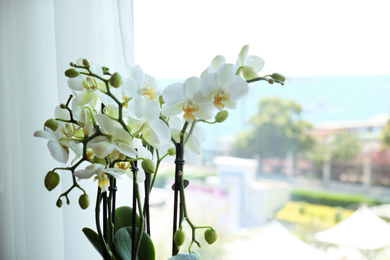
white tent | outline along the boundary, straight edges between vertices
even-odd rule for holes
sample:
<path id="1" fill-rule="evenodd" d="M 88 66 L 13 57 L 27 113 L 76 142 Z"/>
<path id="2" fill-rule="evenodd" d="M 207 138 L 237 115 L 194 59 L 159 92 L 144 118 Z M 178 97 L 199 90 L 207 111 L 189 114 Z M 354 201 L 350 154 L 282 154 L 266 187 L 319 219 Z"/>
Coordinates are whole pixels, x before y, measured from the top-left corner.
<path id="1" fill-rule="evenodd" d="M 284 260 L 288 259 L 311 260 L 315 259 L 320 260 L 325 259 L 325 254 L 299 239 L 288 231 L 281 223 L 276 220 L 272 220 L 265 227 L 258 235 L 247 241 L 242 241 L 238 244 L 236 244 L 239 254 L 230 255 L 229 259 L 261 259 Z"/>
<path id="2" fill-rule="evenodd" d="M 361 250 L 375 250 L 390 246 L 390 225 L 372 212 L 366 205 L 362 206 L 348 218 L 330 229 L 320 232 L 315 235 L 315 239 L 321 242 L 342 246 L 352 247 Z"/>

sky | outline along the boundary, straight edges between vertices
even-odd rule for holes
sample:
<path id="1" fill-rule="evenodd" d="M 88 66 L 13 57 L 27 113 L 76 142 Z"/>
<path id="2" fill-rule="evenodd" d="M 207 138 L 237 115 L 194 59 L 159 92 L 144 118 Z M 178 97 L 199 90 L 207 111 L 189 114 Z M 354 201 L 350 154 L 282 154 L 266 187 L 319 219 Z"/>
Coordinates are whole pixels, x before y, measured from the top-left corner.
<path id="1" fill-rule="evenodd" d="M 390 19 L 390 1 L 386 0 L 329 0 L 325 1 L 309 0 L 235 0 L 134 0 L 134 12 L 135 60 L 147 73 L 157 78 L 184 78 L 200 75 L 216 55 L 224 55 L 228 63 L 235 63 L 241 47 L 250 44 L 249 54 L 261 57 L 265 60 L 265 66 L 260 75 L 278 72 L 288 76 L 372 75 L 390 75 L 390 35 L 389 31 Z"/>

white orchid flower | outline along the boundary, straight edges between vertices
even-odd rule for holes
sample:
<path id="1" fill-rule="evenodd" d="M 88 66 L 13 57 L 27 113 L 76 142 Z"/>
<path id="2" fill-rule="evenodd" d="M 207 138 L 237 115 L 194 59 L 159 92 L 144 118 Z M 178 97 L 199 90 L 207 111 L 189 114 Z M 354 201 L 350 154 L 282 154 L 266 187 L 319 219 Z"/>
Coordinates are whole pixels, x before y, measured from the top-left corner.
<path id="1" fill-rule="evenodd" d="M 243 77 L 247 80 L 249 80 L 258 77 L 258 72 L 262 70 L 265 64 L 264 60 L 261 58 L 257 56 L 252 55 L 248 56 L 249 45 L 244 45 L 240 52 L 238 59 L 236 63 L 237 67 L 241 70 Z"/>
<path id="2" fill-rule="evenodd" d="M 197 123 L 194 127 L 194 128 L 185 145 L 185 152 L 190 152 L 197 155 L 201 153 L 201 146 L 204 142 L 206 139 L 206 134 L 203 128 L 198 124 Z M 182 130 L 184 123 L 184 121 L 177 117 L 171 117 L 169 120 L 169 124 L 171 131 L 173 139 L 177 142 L 181 141 L 180 140 L 180 134 Z M 185 140 L 187 138 L 189 130 L 190 130 L 191 126 L 189 126 L 184 136 Z"/>
<path id="3" fill-rule="evenodd" d="M 154 100 L 158 101 L 158 99 L 161 94 L 161 89 L 157 86 L 157 82 L 154 77 L 148 75 L 144 73 L 141 67 L 137 65 L 130 70 L 130 78 L 124 80 L 123 89 L 123 94 L 122 98 L 124 102 L 131 97 L 132 99 L 128 104 L 129 109 L 133 110 L 137 117 L 141 117 L 141 113 L 140 108 L 143 102 L 150 100 Z"/>
<path id="4" fill-rule="evenodd" d="M 135 135 L 141 134 L 144 139 L 151 145 L 157 149 L 159 149 L 162 144 L 170 142 L 170 138 L 171 136 L 169 128 L 160 118 L 160 103 L 152 100 L 142 103 L 139 111 L 142 115 L 142 117 L 138 117 L 134 114 L 129 116 L 127 119 L 134 136 Z"/>
<path id="5" fill-rule="evenodd" d="M 248 83 L 241 77 L 236 75 L 237 66 L 231 64 L 225 64 L 219 68 L 216 73 L 211 73 L 206 75 L 202 80 L 202 87 L 200 91 L 202 95 L 205 100 L 213 99 L 214 106 L 220 110 L 224 109 L 226 107 L 232 109 L 236 108 L 238 100 L 247 94 L 249 89 Z M 202 99 L 199 96 L 198 99 Z"/>
<path id="6" fill-rule="evenodd" d="M 202 72 L 201 77 L 202 78 L 204 78 L 207 74 L 215 72 L 223 65 L 226 63 L 225 57 L 221 55 L 217 55 L 212 61 L 211 64 L 207 69 Z"/>
<path id="7" fill-rule="evenodd" d="M 95 175 L 95 180 L 98 180 L 98 184 L 99 186 L 102 190 L 102 192 L 106 192 L 108 189 L 109 184 L 109 180 L 106 174 L 112 175 L 116 178 L 120 178 L 122 173 L 126 172 L 122 169 L 118 168 L 105 168 L 105 166 L 101 164 L 92 164 L 88 166 L 83 170 L 79 170 L 74 172 L 74 175 L 80 179 L 88 179 Z"/>
<path id="8" fill-rule="evenodd" d="M 139 139 L 134 139 L 133 142 L 134 142 L 134 146 L 137 151 L 138 158 L 145 159 L 152 159 L 152 155 L 150 151 L 144 147 L 141 140 Z M 133 179 L 134 174 L 133 174 L 131 166 L 131 163 L 127 161 L 122 161 L 124 162 L 117 162 L 115 166 L 123 170 L 126 175 L 131 179 Z M 139 164 L 137 168 L 138 170 L 136 177 L 138 182 L 141 182 L 145 180 L 145 173 L 143 168 L 142 168 Z M 116 158 L 120 158 L 120 154 L 117 154 Z M 119 152 L 114 152 L 117 153 Z"/>
<path id="9" fill-rule="evenodd" d="M 200 78 L 194 77 L 188 79 L 183 83 L 175 83 L 170 85 L 164 89 L 162 94 L 165 102 L 162 108 L 162 114 L 166 116 L 174 116 L 184 112 L 184 118 L 189 122 L 193 122 L 197 118 L 206 120 L 213 117 L 212 113 L 213 109 L 212 103 L 206 101 L 208 100 L 197 100 L 196 95 L 195 95 L 200 88 L 200 84 L 201 82 Z"/>
<path id="10" fill-rule="evenodd" d="M 71 89 L 73 93 L 77 98 L 80 105 L 90 104 L 92 107 L 96 107 L 97 101 L 100 97 L 106 90 L 106 86 L 104 82 L 94 77 L 82 75 L 81 74 L 77 77 L 73 78 L 69 78 L 68 85 Z"/>
<path id="11" fill-rule="evenodd" d="M 42 138 L 47 139 L 49 140 L 47 145 L 49 149 L 51 156 L 56 160 L 61 163 L 65 163 L 68 161 L 69 157 L 69 141 L 65 141 L 61 139 L 67 136 L 61 131 L 62 127 L 60 125 L 60 121 L 58 127 L 55 131 L 51 129 L 48 127 L 44 127 L 44 130 L 38 130 L 34 132 L 34 136 Z"/>
<path id="12" fill-rule="evenodd" d="M 129 133 L 124 130 L 118 123 L 104 115 L 96 115 L 96 119 L 99 126 L 103 134 L 107 136 L 99 136 L 95 138 L 89 143 L 95 154 L 99 158 L 104 158 L 110 154 L 116 149 L 123 154 L 130 157 L 136 157 L 136 152 L 133 146 L 133 142 L 132 138 Z"/>

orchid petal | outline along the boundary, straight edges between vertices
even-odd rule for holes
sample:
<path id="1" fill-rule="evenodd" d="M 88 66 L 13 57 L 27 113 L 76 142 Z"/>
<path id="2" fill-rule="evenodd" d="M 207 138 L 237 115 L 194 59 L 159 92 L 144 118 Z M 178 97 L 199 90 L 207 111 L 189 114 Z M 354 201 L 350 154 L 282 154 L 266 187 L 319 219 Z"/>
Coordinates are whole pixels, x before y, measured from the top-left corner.
<path id="1" fill-rule="evenodd" d="M 129 157 L 136 157 L 136 150 L 131 146 L 127 144 L 123 143 L 117 143 L 116 145 L 116 149 L 120 151 L 123 154 Z"/>
<path id="2" fill-rule="evenodd" d="M 247 61 L 246 66 L 253 67 L 256 72 L 258 72 L 264 68 L 265 63 L 263 59 L 257 56 L 252 55 L 248 57 Z"/>
<path id="3" fill-rule="evenodd" d="M 185 99 L 185 96 L 183 90 L 183 83 L 178 82 L 170 85 L 165 88 L 162 93 L 163 97 L 164 100 L 166 105 L 174 105 Z"/>
<path id="4" fill-rule="evenodd" d="M 250 45 L 247 45 L 243 46 L 239 54 L 239 57 L 237 63 L 238 61 L 238 65 L 236 66 L 241 66 L 245 64 L 247 56 L 248 56 L 249 46 Z"/>
<path id="5" fill-rule="evenodd" d="M 48 132 L 49 130 L 52 131 L 49 129 L 46 130 L 48 131 L 40 130 L 35 131 L 33 135 L 36 137 L 38 137 L 51 140 L 56 141 L 57 139 L 57 138 L 54 134 L 53 132 Z"/>
<path id="6" fill-rule="evenodd" d="M 79 178 L 82 179 L 88 179 L 92 177 L 95 173 L 96 172 L 89 170 L 85 169 L 83 170 L 79 170 L 74 172 L 74 175 Z"/>
<path id="7" fill-rule="evenodd" d="M 107 141 L 104 137 L 98 138 L 100 137 L 94 138 L 102 141 L 95 140 L 99 142 L 94 143 L 96 142 L 90 144 L 91 147 L 95 153 L 95 155 L 99 158 L 104 158 L 110 154 L 115 148 L 115 144 L 112 143 Z M 104 140 L 101 140 L 102 139 Z"/>
<path id="8" fill-rule="evenodd" d="M 69 111 L 66 109 L 64 109 L 59 106 L 58 105 L 55 109 L 54 114 L 56 118 L 64 120 L 70 120 L 70 118 Z"/>
<path id="9" fill-rule="evenodd" d="M 139 65 L 136 65 L 133 69 L 131 75 L 134 80 L 138 85 L 139 86 L 141 86 L 144 82 L 146 78 L 144 73 L 142 69 Z"/>
<path id="10" fill-rule="evenodd" d="M 210 73 L 203 78 L 201 84 L 201 88 L 200 90 L 201 92 L 204 97 L 208 97 L 212 92 L 216 90 L 218 86 L 217 77 L 217 73 Z"/>
<path id="11" fill-rule="evenodd" d="M 192 97 L 196 91 L 200 88 L 200 78 L 194 77 L 190 77 L 192 78 L 188 78 L 184 83 L 184 84 L 183 88 L 185 97 L 189 98 L 193 98 Z"/>
<path id="12" fill-rule="evenodd" d="M 84 87 L 82 83 L 84 81 L 85 77 L 81 75 L 78 76 L 74 78 L 69 78 L 68 81 L 68 86 L 72 89 L 78 91 L 83 91 L 84 89 Z"/>
<path id="13" fill-rule="evenodd" d="M 184 111 L 182 109 L 183 104 L 176 104 L 178 105 L 171 106 L 163 105 L 162 110 L 162 114 L 166 116 L 174 116 L 179 114 Z"/>
<path id="14" fill-rule="evenodd" d="M 218 69 L 217 75 L 217 79 L 219 86 L 225 86 L 231 79 L 231 78 L 235 76 L 236 70 L 237 70 L 235 65 L 231 64 L 226 64 L 224 65 Z"/>
<path id="15" fill-rule="evenodd" d="M 65 163 L 68 161 L 69 157 L 69 150 L 61 145 L 59 142 L 53 141 L 49 141 L 47 145 L 48 145 L 49 150 L 53 158 L 57 160 L 57 161 L 61 163 Z"/>

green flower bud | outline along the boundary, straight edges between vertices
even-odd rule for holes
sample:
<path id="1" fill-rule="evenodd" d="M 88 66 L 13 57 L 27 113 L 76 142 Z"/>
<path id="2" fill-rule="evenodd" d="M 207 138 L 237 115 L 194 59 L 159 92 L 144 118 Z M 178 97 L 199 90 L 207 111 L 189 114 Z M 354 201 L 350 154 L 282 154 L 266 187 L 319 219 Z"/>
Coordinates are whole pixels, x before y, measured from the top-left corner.
<path id="1" fill-rule="evenodd" d="M 46 188 L 50 191 L 54 189 L 59 183 L 60 181 L 60 177 L 57 173 L 53 171 L 49 171 L 45 177 L 44 182 Z"/>
<path id="2" fill-rule="evenodd" d="M 82 194 L 79 198 L 79 204 L 81 208 L 85 210 L 86 209 L 89 207 L 90 202 L 89 198 L 87 194 Z"/>
<path id="3" fill-rule="evenodd" d="M 89 67 L 90 66 L 90 62 L 86 59 L 83 59 L 82 61 L 84 66 Z"/>
<path id="4" fill-rule="evenodd" d="M 286 77 L 281 74 L 277 73 L 274 73 L 270 76 L 275 80 L 277 80 L 281 82 L 285 82 L 286 78 Z"/>
<path id="5" fill-rule="evenodd" d="M 56 131 L 58 127 L 58 122 L 54 119 L 49 119 L 45 122 L 44 127 L 46 127 L 54 131 Z"/>
<path id="6" fill-rule="evenodd" d="M 176 149 L 173 147 L 172 147 L 168 149 L 168 155 L 172 156 L 176 155 Z"/>
<path id="7" fill-rule="evenodd" d="M 217 239 L 217 234 L 215 230 L 216 229 L 210 228 L 205 231 L 204 236 L 205 239 L 208 244 L 213 244 Z"/>
<path id="8" fill-rule="evenodd" d="M 109 74 L 109 68 L 104 66 L 102 67 L 103 73 L 104 74 Z"/>
<path id="9" fill-rule="evenodd" d="M 58 199 L 56 203 L 57 207 L 60 208 L 61 208 L 63 203 L 61 199 Z"/>
<path id="10" fill-rule="evenodd" d="M 182 246 L 184 244 L 186 236 L 186 232 L 184 230 L 180 229 L 176 230 L 176 231 L 174 235 L 174 241 L 177 246 Z"/>
<path id="11" fill-rule="evenodd" d="M 121 86 L 123 83 L 123 79 L 121 75 L 117 72 L 116 72 L 111 76 L 110 80 L 110 84 L 114 87 L 117 88 Z"/>
<path id="12" fill-rule="evenodd" d="M 219 123 L 220 123 L 224 122 L 227 118 L 229 114 L 230 113 L 226 110 L 221 110 L 223 111 L 219 111 L 215 117 L 215 121 Z"/>
<path id="13" fill-rule="evenodd" d="M 69 77 L 70 78 L 74 78 L 78 76 L 79 76 L 80 73 L 79 70 L 78 70 L 74 68 L 71 68 L 65 71 L 65 76 Z"/>
<path id="14" fill-rule="evenodd" d="M 160 95 L 159 98 L 159 102 L 160 104 L 164 104 L 165 102 L 162 95 Z"/>
<path id="15" fill-rule="evenodd" d="M 144 159 L 141 164 L 142 167 L 146 173 L 150 173 L 151 174 L 155 172 L 155 166 L 154 162 L 150 159 Z"/>

